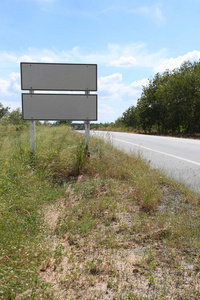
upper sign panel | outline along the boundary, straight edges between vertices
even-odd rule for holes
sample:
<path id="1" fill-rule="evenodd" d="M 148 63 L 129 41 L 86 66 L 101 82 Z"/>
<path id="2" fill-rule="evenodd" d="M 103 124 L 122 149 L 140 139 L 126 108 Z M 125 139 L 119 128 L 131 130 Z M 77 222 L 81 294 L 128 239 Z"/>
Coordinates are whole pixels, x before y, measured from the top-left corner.
<path id="1" fill-rule="evenodd" d="M 35 90 L 70 91 L 97 91 L 97 64 L 68 64 L 46 63 L 26 63 L 22 62 L 20 65 L 21 69 L 21 90 Z"/>

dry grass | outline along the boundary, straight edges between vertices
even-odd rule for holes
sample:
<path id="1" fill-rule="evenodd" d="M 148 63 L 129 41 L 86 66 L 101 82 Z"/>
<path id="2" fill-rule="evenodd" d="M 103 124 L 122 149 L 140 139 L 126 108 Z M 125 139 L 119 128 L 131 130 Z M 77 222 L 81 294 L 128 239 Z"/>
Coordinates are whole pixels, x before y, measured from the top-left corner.
<path id="1" fill-rule="evenodd" d="M 60 211 L 57 224 L 50 232 L 50 248 L 60 248 L 58 265 L 54 254 L 51 263 L 42 277 L 45 282 L 51 282 L 54 293 L 53 299 L 198 299 L 200 286 L 198 246 L 190 242 L 191 236 L 186 237 L 189 233 L 188 223 L 184 226 L 186 230 L 182 236 L 181 228 L 174 227 L 174 222 L 180 226 L 184 223 L 184 216 L 177 220 L 176 208 L 167 204 L 175 197 L 178 207 L 184 212 L 188 211 L 188 206 L 182 203 L 181 196 L 168 187 L 163 190 L 163 197 L 158 206 L 156 211 L 147 214 L 135 199 L 134 189 L 128 183 L 121 183 L 117 180 L 104 180 L 98 175 L 93 181 L 87 176 L 82 177 L 71 187 L 70 206 L 58 201 L 56 212 Z M 53 209 L 52 215 L 54 215 L 55 205 Z M 197 229 L 196 238 L 199 233 Z"/>
<path id="2" fill-rule="evenodd" d="M 163 176 L 146 165 L 139 157 L 129 156 L 96 139 L 91 139 L 91 157 L 87 157 L 84 151 L 82 137 L 66 129 L 66 127 L 52 128 L 42 128 L 37 135 L 37 151 L 35 157 L 30 159 L 26 151 L 27 135 L 24 131 L 16 138 L 17 152 L 14 156 L 9 138 L 4 136 L 3 144 L 11 150 L 9 155 L 7 151 L 6 163 L 1 159 L 1 165 L 8 180 L 2 182 L 1 215 L 2 213 L 1 225 L 9 229 L 2 235 L 5 241 L 1 253 L 1 261 L 4 265 L 1 272 L 0 299 L 145 299 L 200 299 L 200 238 L 199 197 L 184 188 L 166 180 Z M 16 223 L 16 215 L 19 219 L 16 231 L 16 238 L 11 240 L 9 234 L 14 227 L 7 225 Z M 8 201 L 13 197 L 9 210 L 12 214 L 8 215 Z M 3 146 L 0 152 L 6 154 Z M 16 174 L 13 166 L 19 170 Z M 12 186 L 15 178 L 16 184 Z M 28 200 L 22 205 L 24 199 Z"/>

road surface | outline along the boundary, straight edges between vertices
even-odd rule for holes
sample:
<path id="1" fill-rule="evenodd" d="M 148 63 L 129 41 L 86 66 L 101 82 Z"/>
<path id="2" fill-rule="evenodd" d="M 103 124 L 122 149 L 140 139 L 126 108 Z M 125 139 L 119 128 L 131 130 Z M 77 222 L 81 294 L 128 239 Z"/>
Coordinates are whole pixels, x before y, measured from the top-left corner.
<path id="1" fill-rule="evenodd" d="M 185 185 L 196 192 L 200 194 L 200 140 L 178 138 L 168 137 L 152 136 L 140 134 L 136 134 L 116 132 L 95 131 L 91 131 L 91 135 L 103 138 L 108 141 L 112 142 L 112 145 L 123 151 L 129 153 L 134 153 L 138 154 L 149 163 L 154 168 L 158 169 L 169 177 Z"/>

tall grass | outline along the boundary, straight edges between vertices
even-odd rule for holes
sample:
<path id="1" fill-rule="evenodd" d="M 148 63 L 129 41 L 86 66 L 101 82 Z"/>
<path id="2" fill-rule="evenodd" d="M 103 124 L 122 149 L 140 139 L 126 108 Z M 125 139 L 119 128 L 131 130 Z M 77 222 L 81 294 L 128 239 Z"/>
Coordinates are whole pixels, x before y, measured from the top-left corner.
<path id="1" fill-rule="evenodd" d="M 33 295 L 37 287 L 40 264 L 48 256 L 48 252 L 42 247 L 44 238 L 43 206 L 56 200 L 60 195 L 64 188 L 60 183 L 72 176 L 77 176 L 80 170 L 81 158 L 77 157 L 81 142 L 80 137 L 70 132 L 67 128 L 61 129 L 37 128 L 37 149 L 34 157 L 30 155 L 29 144 L 30 137 L 28 129 L 22 132 L 16 132 L 14 127 L 7 127 L 6 133 L 2 126 L 0 133 L 0 231 L 0 241 L 1 245 L 0 250 L 1 265 L 0 272 L 0 296 L 4 299 L 14 299 L 16 295 L 30 288 Z"/>
<path id="2" fill-rule="evenodd" d="M 195 268 L 197 274 L 200 269 L 198 251 L 200 245 L 199 232 L 200 228 L 199 215 L 199 197 L 167 180 L 160 174 L 153 170 L 138 157 L 130 156 L 116 150 L 110 145 L 105 145 L 101 140 L 91 139 L 91 158 L 87 156 L 84 149 L 84 137 L 64 126 L 56 127 L 39 126 L 36 130 L 36 150 L 34 155 L 30 155 L 30 139 L 28 127 L 19 132 L 12 126 L 0 127 L 0 282 L 0 299 L 54 299 L 53 292 L 49 284 L 41 279 L 41 272 L 45 272 L 46 268 L 50 266 L 50 260 L 54 257 L 54 273 L 62 262 L 67 242 L 72 252 L 68 253 L 68 263 L 74 266 L 74 272 L 67 271 L 60 283 L 60 288 L 65 290 L 72 289 L 72 298 L 85 295 L 75 291 L 74 280 L 81 276 L 90 278 L 85 286 L 92 286 L 97 277 L 104 273 L 109 275 L 108 286 L 117 295 L 120 276 L 115 269 L 115 262 L 111 263 L 109 255 L 104 259 L 97 256 L 91 257 L 91 247 L 110 253 L 113 249 L 123 252 L 133 243 L 140 245 L 164 245 L 173 252 L 184 251 L 193 255 L 187 258 L 188 262 L 195 258 Z M 159 263 L 153 254 L 136 267 L 135 272 L 147 273 L 152 284 L 154 282 L 153 271 Z M 59 214 L 58 221 L 51 233 L 45 221 L 46 207 L 59 204 Z M 85 266 L 82 274 L 76 266 L 74 253 L 79 253 L 81 248 L 89 256 L 84 258 L 79 255 L 78 261 Z M 136 293 L 122 289 L 118 299 L 125 299 L 127 295 L 134 295 L 126 299 L 136 299 Z M 52 250 L 50 239 L 62 239 Z M 170 209 L 173 199 L 177 200 L 179 209 Z M 172 253 L 166 258 L 174 264 Z M 179 194 L 178 200 L 174 195 Z"/>

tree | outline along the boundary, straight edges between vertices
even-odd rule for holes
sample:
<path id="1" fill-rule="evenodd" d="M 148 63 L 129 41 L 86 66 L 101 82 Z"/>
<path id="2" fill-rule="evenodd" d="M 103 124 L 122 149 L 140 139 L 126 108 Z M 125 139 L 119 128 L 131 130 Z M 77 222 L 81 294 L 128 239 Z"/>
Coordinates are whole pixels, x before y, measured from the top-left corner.
<path id="1" fill-rule="evenodd" d="M 8 112 L 8 110 L 11 108 L 7 107 L 3 107 L 2 103 L 0 103 L 0 119 L 5 116 Z"/>
<path id="2" fill-rule="evenodd" d="M 56 123 L 57 125 L 61 125 L 66 124 L 64 125 L 69 125 L 73 122 L 71 121 L 59 120 L 61 121 L 57 121 Z"/>
<path id="3" fill-rule="evenodd" d="M 8 117 L 9 123 L 13 124 L 14 125 L 20 125 L 24 122 L 22 118 L 22 113 L 20 108 L 18 108 L 9 113 Z"/>
<path id="4" fill-rule="evenodd" d="M 189 133 L 200 132 L 200 61 L 192 63 L 190 61 L 186 61 L 178 68 L 172 71 L 167 70 L 161 74 L 157 73 L 154 78 L 150 79 L 148 85 L 143 88 L 141 96 L 137 101 L 137 105 L 134 110 L 132 106 L 124 112 L 121 118 L 126 126 L 132 126 L 132 121 L 134 124 L 134 115 L 136 118 L 136 123 L 145 131 L 157 130 L 160 133 L 167 133 L 174 132 L 181 133 L 179 132 Z"/>
<path id="5" fill-rule="evenodd" d="M 130 127 L 136 128 L 137 124 L 137 122 L 136 107 L 134 106 L 130 106 L 122 115 L 122 121 L 125 126 Z"/>
<path id="6" fill-rule="evenodd" d="M 124 125 L 123 120 L 122 116 L 121 118 L 120 116 L 118 119 L 117 117 L 117 121 L 116 119 L 114 125 L 116 127 L 120 127 Z"/>

